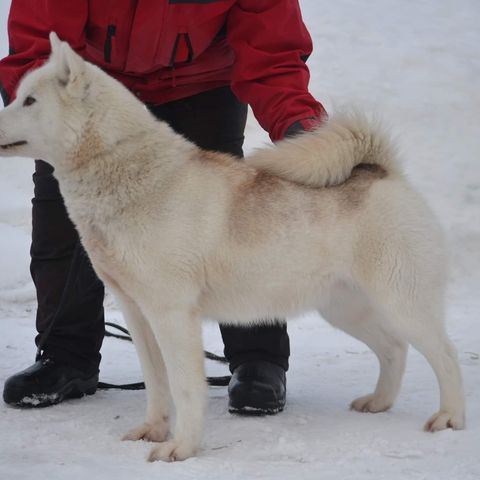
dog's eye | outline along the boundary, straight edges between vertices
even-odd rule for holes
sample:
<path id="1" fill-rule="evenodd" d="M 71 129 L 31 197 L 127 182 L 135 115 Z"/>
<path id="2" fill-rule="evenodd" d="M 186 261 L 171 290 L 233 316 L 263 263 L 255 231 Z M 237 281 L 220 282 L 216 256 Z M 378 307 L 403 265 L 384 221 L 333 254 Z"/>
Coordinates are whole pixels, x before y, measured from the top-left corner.
<path id="1" fill-rule="evenodd" d="M 23 106 L 29 106 L 36 102 L 36 99 L 30 96 L 27 96 L 24 101 Z"/>

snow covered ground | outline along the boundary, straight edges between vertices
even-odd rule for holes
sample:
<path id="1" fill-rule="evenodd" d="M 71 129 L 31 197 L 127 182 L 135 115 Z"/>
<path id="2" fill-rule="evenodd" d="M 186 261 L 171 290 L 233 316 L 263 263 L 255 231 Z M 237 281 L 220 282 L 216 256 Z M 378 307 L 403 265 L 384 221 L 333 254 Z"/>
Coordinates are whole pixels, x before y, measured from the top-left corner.
<path id="1" fill-rule="evenodd" d="M 365 346 L 328 326 L 315 316 L 305 316 L 289 327 L 292 351 L 287 409 L 280 415 L 264 418 L 240 418 L 228 414 L 226 388 L 211 388 L 204 446 L 198 457 L 176 464 L 146 463 L 150 444 L 118 441 L 123 432 L 142 421 L 146 393 L 104 391 L 86 399 L 70 401 L 50 409 L 23 411 L 0 405 L 0 479 L 142 479 L 147 478 L 180 479 L 399 479 L 472 480 L 480 478 L 480 296 L 480 86 L 480 3 L 476 0 L 373 0 L 361 3 L 355 0 L 301 0 L 304 17 L 314 39 L 315 51 L 309 62 L 312 75 L 311 90 L 331 111 L 335 105 L 353 104 L 379 113 L 395 132 L 412 182 L 424 193 L 444 225 L 451 244 L 453 269 L 449 296 L 448 329 L 458 349 L 465 380 L 468 428 L 464 431 L 427 434 L 421 430 L 424 420 L 438 408 L 438 392 L 433 373 L 421 356 L 411 350 L 401 396 L 391 412 L 375 415 L 350 412 L 347 407 L 352 398 L 371 391 L 377 376 L 377 360 Z M 0 385 L 10 375 L 32 363 L 34 355 L 34 293 L 28 271 L 32 161 L 14 158 L 0 163 Z M 101 376 L 104 381 L 123 382 L 140 380 L 140 371 L 132 345 L 108 339 L 104 343 Z M 0 1 L 0 55 L 7 53 L 6 23 L 9 0 Z M 252 118 L 246 135 L 249 149 L 268 141 Z M 221 352 L 222 346 L 216 325 L 205 325 L 205 343 L 211 350 Z M 224 373 L 224 367 L 207 363 L 209 374 Z M 119 320 L 119 312 L 109 303 L 108 318 Z"/>

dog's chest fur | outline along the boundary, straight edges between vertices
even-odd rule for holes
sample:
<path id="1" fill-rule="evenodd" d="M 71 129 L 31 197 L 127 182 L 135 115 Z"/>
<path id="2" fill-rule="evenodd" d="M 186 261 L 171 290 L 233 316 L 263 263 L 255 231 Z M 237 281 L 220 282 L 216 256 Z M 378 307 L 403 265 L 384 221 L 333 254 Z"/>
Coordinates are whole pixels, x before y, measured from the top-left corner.
<path id="1" fill-rule="evenodd" d="M 106 286 L 114 290 L 119 290 L 123 291 L 122 287 L 125 283 L 127 275 L 126 271 L 119 257 L 109 244 L 102 230 L 96 226 L 89 225 L 85 225 L 79 228 L 83 245 L 88 253 L 93 266 L 97 274 Z"/>

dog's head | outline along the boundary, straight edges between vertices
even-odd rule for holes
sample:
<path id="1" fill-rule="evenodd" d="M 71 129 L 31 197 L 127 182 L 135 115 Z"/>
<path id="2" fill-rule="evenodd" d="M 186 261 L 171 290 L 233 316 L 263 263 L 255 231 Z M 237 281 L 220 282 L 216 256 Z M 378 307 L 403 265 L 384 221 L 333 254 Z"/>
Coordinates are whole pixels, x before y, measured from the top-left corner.
<path id="1" fill-rule="evenodd" d="M 41 67 L 28 73 L 21 81 L 17 91 L 16 98 L 9 106 L 0 112 L 0 156 L 21 156 L 50 159 L 57 156 L 73 134 L 68 132 L 70 128 L 75 128 L 85 121 L 86 108 L 78 108 L 88 95 L 89 82 L 86 63 L 66 43 L 59 40 L 56 34 L 52 32 L 50 38 L 52 52 L 48 61 Z"/>
<path id="2" fill-rule="evenodd" d="M 114 144 L 117 139 L 112 136 L 120 134 L 120 130 L 128 130 L 134 112 L 141 108 L 145 110 L 142 104 L 118 82 L 103 72 L 97 67 L 83 60 L 67 43 L 61 41 L 53 31 L 50 35 L 51 53 L 49 60 L 42 66 L 26 74 L 20 83 L 15 100 L 6 108 L 0 112 L 0 156 L 19 156 L 44 159 L 56 167 L 68 157 L 68 153 L 78 149 L 86 130 L 95 131 L 97 137 L 101 136 L 106 145 Z M 129 107 L 129 116 L 122 113 Z M 103 128 L 102 132 L 97 131 Z"/>

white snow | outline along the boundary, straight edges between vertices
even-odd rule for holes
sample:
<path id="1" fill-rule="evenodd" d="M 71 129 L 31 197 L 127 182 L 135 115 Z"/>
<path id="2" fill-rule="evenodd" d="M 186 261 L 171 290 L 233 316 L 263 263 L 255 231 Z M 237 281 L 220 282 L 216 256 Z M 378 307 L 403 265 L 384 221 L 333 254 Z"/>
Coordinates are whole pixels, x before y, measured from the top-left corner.
<path id="1" fill-rule="evenodd" d="M 451 288 L 448 299 L 448 329 L 458 349 L 465 380 L 468 409 L 466 431 L 428 434 L 421 430 L 424 421 L 438 409 L 438 392 L 434 374 L 423 358 L 411 349 L 401 396 L 390 412 L 375 415 L 350 412 L 347 407 L 353 398 L 371 391 L 377 378 L 377 361 L 367 347 L 335 330 L 311 314 L 289 326 L 292 352 L 288 383 L 288 405 L 283 413 L 270 417 L 238 417 L 228 414 L 226 388 L 211 388 L 203 448 L 197 457 L 177 464 L 146 463 L 150 444 L 119 441 L 123 433 L 143 420 L 145 392 L 102 391 L 91 397 L 66 402 L 53 408 L 23 411 L 0 404 L 0 479 L 143 479 L 152 478 L 174 479 L 389 479 L 479 480 L 480 474 L 480 304 L 478 293 L 480 283 L 480 5 L 479 0 L 373 0 L 361 3 L 355 0 L 301 0 L 304 18 L 314 38 L 315 52 L 309 60 L 312 92 L 331 111 L 334 105 L 355 105 L 380 114 L 398 139 L 411 181 L 422 191 L 442 221 L 451 243 L 452 259 Z M 10 375 L 31 364 L 34 357 L 34 291 L 28 273 L 32 160 L 0 159 L 0 384 Z M 138 381 L 142 375 L 132 345 L 106 338 L 103 349 L 102 380 L 116 382 Z M 7 54 L 6 25 L 9 0 L 0 1 L 0 56 Z M 267 143 L 267 137 L 250 118 L 247 134 L 247 149 Z M 205 325 L 205 341 L 207 348 L 221 353 L 222 345 L 216 324 Z M 208 374 L 225 374 L 225 368 L 207 361 Z M 108 301 L 108 320 L 121 320 L 117 309 Z"/>

